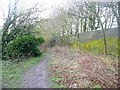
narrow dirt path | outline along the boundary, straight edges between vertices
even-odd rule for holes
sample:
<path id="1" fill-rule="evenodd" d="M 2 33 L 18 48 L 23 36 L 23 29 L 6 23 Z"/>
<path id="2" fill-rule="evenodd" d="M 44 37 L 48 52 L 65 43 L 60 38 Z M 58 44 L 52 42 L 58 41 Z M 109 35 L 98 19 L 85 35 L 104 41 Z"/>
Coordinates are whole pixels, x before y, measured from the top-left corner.
<path id="1" fill-rule="evenodd" d="M 30 70 L 25 73 L 25 75 L 23 75 L 23 77 L 21 81 L 20 87 L 23 88 L 50 88 L 49 77 L 49 73 L 48 62 L 49 58 L 50 60 L 51 52 L 49 51 L 47 56 L 43 59 L 36 65 L 31 68 Z"/>

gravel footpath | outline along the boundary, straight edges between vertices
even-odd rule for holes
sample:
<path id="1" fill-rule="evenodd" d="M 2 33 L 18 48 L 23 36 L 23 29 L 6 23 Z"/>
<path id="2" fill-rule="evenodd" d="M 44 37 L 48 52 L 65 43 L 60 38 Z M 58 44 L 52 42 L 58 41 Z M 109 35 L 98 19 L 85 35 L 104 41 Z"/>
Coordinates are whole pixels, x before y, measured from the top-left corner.
<path id="1" fill-rule="evenodd" d="M 49 68 L 48 63 L 49 58 L 50 60 L 51 52 L 49 51 L 47 56 L 38 63 L 38 64 L 34 66 L 29 70 L 24 74 L 26 75 L 23 75 L 20 85 L 20 88 L 50 88 L 49 77 L 49 70 L 48 66 Z"/>

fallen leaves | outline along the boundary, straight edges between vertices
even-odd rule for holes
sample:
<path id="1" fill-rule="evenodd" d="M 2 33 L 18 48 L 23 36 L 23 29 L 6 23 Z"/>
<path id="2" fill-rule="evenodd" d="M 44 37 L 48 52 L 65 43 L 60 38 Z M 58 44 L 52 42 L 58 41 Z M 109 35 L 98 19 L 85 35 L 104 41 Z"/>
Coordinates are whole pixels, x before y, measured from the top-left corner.
<path id="1" fill-rule="evenodd" d="M 65 79 L 63 81 L 59 80 L 58 85 L 64 84 L 66 87 L 71 88 L 82 88 L 93 87 L 94 85 L 98 85 L 99 87 L 108 88 L 113 88 L 117 87 L 118 81 L 118 73 L 117 75 L 118 70 L 116 66 L 117 66 L 115 62 L 113 67 L 110 62 L 104 62 L 101 58 L 97 58 L 97 57 L 85 54 L 80 54 L 72 49 L 68 48 L 66 48 L 56 47 L 54 51 L 54 55 L 53 56 L 54 60 L 50 62 L 51 76 L 54 77 L 61 77 Z"/>

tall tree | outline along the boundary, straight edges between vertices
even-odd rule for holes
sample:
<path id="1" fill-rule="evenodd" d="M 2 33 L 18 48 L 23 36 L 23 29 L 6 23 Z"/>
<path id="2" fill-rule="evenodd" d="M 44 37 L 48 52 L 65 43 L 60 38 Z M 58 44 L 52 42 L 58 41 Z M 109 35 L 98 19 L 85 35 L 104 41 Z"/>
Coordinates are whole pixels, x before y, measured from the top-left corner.
<path id="1" fill-rule="evenodd" d="M 19 0 L 15 0 L 14 4 L 12 6 L 11 1 L 12 0 L 10 0 L 8 9 L 8 13 L 6 14 L 8 14 L 5 20 L 3 21 L 5 21 L 3 27 L 2 32 L 3 30 L 2 41 L 2 46 L 3 50 L 4 48 L 10 41 L 15 39 L 15 38 L 26 34 L 30 34 L 32 29 L 34 28 L 34 24 L 36 21 L 37 19 L 38 21 L 38 17 L 34 15 L 34 14 L 38 12 L 42 12 L 42 10 L 40 10 L 36 7 L 38 6 L 36 5 L 33 7 L 26 10 L 23 10 L 22 8 L 18 10 L 18 4 Z"/>

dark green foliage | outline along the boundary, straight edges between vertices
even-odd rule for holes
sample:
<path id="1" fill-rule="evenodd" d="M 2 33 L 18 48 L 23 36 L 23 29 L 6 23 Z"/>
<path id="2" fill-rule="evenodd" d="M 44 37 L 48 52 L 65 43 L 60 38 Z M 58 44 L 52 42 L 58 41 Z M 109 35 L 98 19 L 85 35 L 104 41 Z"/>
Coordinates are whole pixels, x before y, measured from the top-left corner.
<path id="1" fill-rule="evenodd" d="M 9 59 L 18 58 L 24 56 L 26 57 L 30 55 L 31 56 L 39 56 L 41 53 L 37 46 L 44 42 L 44 41 L 43 37 L 37 38 L 37 40 L 34 36 L 30 35 L 25 35 L 20 37 L 19 37 L 14 40 L 13 40 L 7 44 L 8 45 L 4 48 L 3 53 L 3 59 Z"/>
<path id="2" fill-rule="evenodd" d="M 36 40 L 38 43 L 39 44 L 44 43 L 44 39 L 41 35 L 40 37 L 36 38 Z"/>
<path id="3" fill-rule="evenodd" d="M 40 56 L 41 54 L 40 50 L 36 47 L 32 49 L 32 52 L 34 56 Z"/>

